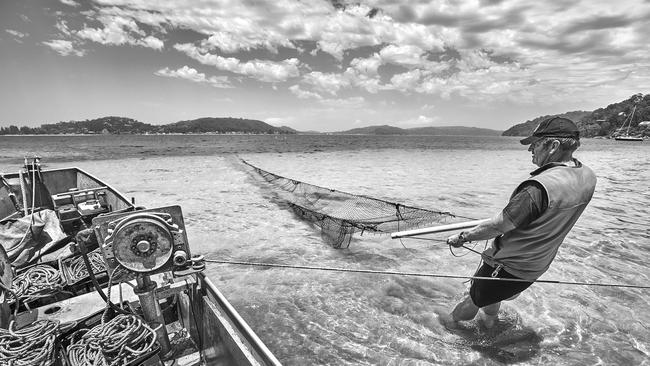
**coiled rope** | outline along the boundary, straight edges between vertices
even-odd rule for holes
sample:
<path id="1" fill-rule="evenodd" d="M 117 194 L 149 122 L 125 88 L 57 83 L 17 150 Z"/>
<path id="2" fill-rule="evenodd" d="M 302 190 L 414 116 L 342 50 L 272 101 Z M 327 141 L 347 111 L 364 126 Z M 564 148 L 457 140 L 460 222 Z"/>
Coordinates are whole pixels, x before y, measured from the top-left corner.
<path id="1" fill-rule="evenodd" d="M 16 276 L 12 282 L 12 291 L 24 302 L 29 302 L 40 298 L 49 296 L 61 290 L 65 283 L 60 271 L 50 265 L 41 264 L 30 267 Z M 10 304 L 16 300 L 13 295 L 9 297 Z"/>
<path id="2" fill-rule="evenodd" d="M 66 263 L 68 271 L 69 279 L 72 282 L 76 282 L 90 276 L 84 261 L 83 257 L 80 256 L 73 259 Z M 100 273 L 106 271 L 106 264 L 101 254 L 98 250 L 89 253 L 88 258 L 91 265 L 92 270 L 94 274 Z"/>
<path id="3" fill-rule="evenodd" d="M 385 271 L 366 269 L 355 269 L 335 267 L 312 266 L 302 265 L 294 265 L 256 262 L 224 260 L 205 259 L 205 262 L 223 264 L 266 267 L 295 269 L 314 270 L 338 272 L 374 274 L 385 275 L 411 276 L 437 278 L 465 279 L 478 280 L 485 280 L 507 282 L 512 282 L 543 283 L 569 285 L 586 286 L 616 287 L 642 289 L 650 289 L 650 286 L 603 283 L 577 282 L 550 280 L 537 280 L 533 281 L 521 279 L 492 277 L 470 276 L 453 275 L 432 273 L 404 272 L 400 271 Z"/>
<path id="4" fill-rule="evenodd" d="M 116 317 L 105 323 L 103 322 L 90 329 L 81 329 L 75 332 L 71 337 L 73 341 L 66 349 L 71 365 L 86 365 L 109 366 L 125 365 L 139 357 L 153 350 L 155 346 L 156 337 L 155 333 L 139 316 L 119 314 Z M 74 337 L 79 337 L 75 342 Z"/>
<path id="5" fill-rule="evenodd" d="M 8 329 L 4 329 L 0 328 L 0 365 L 23 366 L 48 366 L 54 364 L 54 346 L 56 337 L 60 329 L 59 322 L 48 320 L 38 320 L 33 323 L 25 327 L 18 330 L 14 329 L 15 322 L 11 322 Z"/>

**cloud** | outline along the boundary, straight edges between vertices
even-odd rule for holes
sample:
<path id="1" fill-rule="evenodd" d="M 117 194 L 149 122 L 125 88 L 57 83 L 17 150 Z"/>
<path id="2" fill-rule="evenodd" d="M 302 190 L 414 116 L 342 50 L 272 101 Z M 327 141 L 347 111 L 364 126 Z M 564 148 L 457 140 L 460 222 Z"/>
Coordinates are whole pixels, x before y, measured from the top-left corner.
<path id="1" fill-rule="evenodd" d="M 294 85 L 290 87 L 289 86 L 289 90 L 300 99 L 314 99 L 319 100 L 323 99 L 319 94 L 314 92 L 308 91 L 301 89 L 298 85 Z"/>
<path id="2" fill-rule="evenodd" d="M 98 28 L 86 27 L 74 33 L 78 37 L 105 45 L 112 45 L 116 46 L 125 45 L 132 45 L 145 47 L 160 50 L 164 47 L 164 42 L 154 36 L 148 35 L 140 28 L 135 20 L 127 17 L 101 15 L 98 20 L 103 23 L 103 28 Z"/>
<path id="3" fill-rule="evenodd" d="M 243 75 L 265 82 L 280 82 L 285 81 L 300 74 L 298 68 L 299 62 L 297 58 L 292 58 L 277 62 L 265 60 L 251 60 L 243 63 L 239 59 L 231 57 L 226 58 L 215 54 L 207 53 L 203 53 L 200 48 L 192 44 L 177 44 L 173 47 L 179 51 L 184 53 L 191 58 L 196 60 L 203 64 L 213 66 L 221 70 Z"/>
<path id="4" fill-rule="evenodd" d="M 345 88 L 350 86 L 350 82 L 344 75 L 340 74 L 316 72 L 311 72 L 303 76 L 302 81 L 303 83 L 311 85 L 316 90 L 323 93 L 328 93 L 334 95 L 336 95 L 340 89 Z"/>
<path id="5" fill-rule="evenodd" d="M 72 41 L 62 40 L 50 40 L 52 41 L 47 41 L 41 42 L 45 45 L 49 47 L 58 53 L 63 56 L 67 56 L 72 55 L 80 57 L 86 53 L 82 50 L 76 50 L 73 45 Z"/>
<path id="6" fill-rule="evenodd" d="M 261 33 L 256 31 L 254 26 L 250 28 L 244 28 L 244 31 L 235 33 L 233 32 L 218 31 L 211 34 L 209 38 L 202 41 L 201 46 L 207 50 L 214 50 L 218 49 L 226 53 L 235 53 L 241 51 L 248 51 L 259 48 L 264 48 L 277 53 L 277 46 L 282 46 L 290 48 L 294 48 L 293 44 L 287 39 L 276 32 L 265 32 Z"/>
<path id="7" fill-rule="evenodd" d="M 95 0 L 93 10 L 82 13 L 87 17 L 85 22 L 71 21 L 67 24 L 91 24 L 78 30 L 69 29 L 64 19 L 58 28 L 66 39 L 73 42 L 77 38 L 113 46 L 124 45 L 146 47 L 163 51 L 167 42 L 188 57 L 221 70 L 264 82 L 276 83 L 289 81 L 294 85 L 289 90 L 298 97 L 317 99 L 340 94 L 394 92 L 408 94 L 417 93 L 444 98 L 461 97 L 485 102 L 507 100 L 522 104 L 542 95 L 545 102 L 564 98 L 585 99 L 581 94 L 604 80 L 618 80 L 627 74 L 628 88 L 638 88 L 647 78 L 642 75 L 650 55 L 647 40 L 649 2 L 642 0 L 615 2 L 605 0 L 542 2 L 536 0 L 418 1 L 369 0 L 364 2 L 325 1 L 299 2 L 294 0 L 248 1 L 217 0 L 202 2 L 175 0 L 160 2 L 144 0 Z"/>
<path id="8" fill-rule="evenodd" d="M 421 70 L 417 69 L 403 73 L 394 75 L 390 81 L 392 86 L 397 90 L 404 92 L 414 91 L 418 86 L 422 77 L 423 73 Z"/>
<path id="9" fill-rule="evenodd" d="M 64 20 L 59 19 L 56 24 L 55 26 L 63 35 L 68 36 L 72 36 L 72 34 L 69 28 L 68 27 L 67 22 Z"/>
<path id="10" fill-rule="evenodd" d="M 616 28 L 628 26 L 639 20 L 627 15 L 623 15 L 604 16 L 600 15 L 577 21 L 574 23 L 565 28 L 565 34 L 572 34 L 576 32 Z"/>
<path id="11" fill-rule="evenodd" d="M 19 39 L 29 36 L 29 34 L 27 33 L 23 33 L 15 30 L 9 29 L 5 29 L 5 33 L 6 32 L 12 35 L 16 38 Z"/>
<path id="12" fill-rule="evenodd" d="M 377 53 L 371 56 L 366 58 L 356 58 L 350 61 L 350 70 L 354 70 L 355 73 L 364 75 L 369 76 L 377 76 L 379 67 L 383 64 L 383 60 Z"/>
<path id="13" fill-rule="evenodd" d="M 73 0 L 60 0 L 60 2 L 64 4 L 69 6 L 76 7 L 80 6 L 81 5 Z"/>
<path id="14" fill-rule="evenodd" d="M 164 42 L 161 40 L 155 37 L 151 36 L 148 36 L 138 41 L 137 44 L 143 45 L 145 47 L 160 50 L 164 48 Z"/>
<path id="15" fill-rule="evenodd" d="M 391 63 L 406 66 L 417 66 L 426 63 L 426 61 L 423 56 L 424 52 L 420 47 L 409 45 L 388 45 L 379 52 L 379 55 L 384 63 Z"/>
<path id="16" fill-rule="evenodd" d="M 218 77 L 214 76 L 208 77 L 203 73 L 201 73 L 194 69 L 185 65 L 183 67 L 176 70 L 171 70 L 166 67 L 155 72 L 154 74 L 158 76 L 188 80 L 197 83 L 205 83 L 217 88 L 231 88 L 233 87 L 225 76 Z"/>

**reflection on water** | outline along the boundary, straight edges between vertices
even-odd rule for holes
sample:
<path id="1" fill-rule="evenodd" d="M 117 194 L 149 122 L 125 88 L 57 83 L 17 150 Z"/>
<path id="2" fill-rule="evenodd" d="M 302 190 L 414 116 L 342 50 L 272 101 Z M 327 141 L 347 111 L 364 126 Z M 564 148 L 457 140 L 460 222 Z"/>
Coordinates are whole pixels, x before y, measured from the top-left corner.
<path id="1" fill-rule="evenodd" d="M 209 258 L 396 271 L 468 275 L 476 269 L 478 258 L 472 253 L 456 259 L 442 243 L 406 239 L 401 243 L 382 236 L 365 235 L 355 238 L 348 249 L 335 250 L 324 243 L 317 230 L 271 200 L 273 193 L 250 178 L 230 152 L 237 152 L 258 167 L 306 182 L 419 207 L 449 211 L 467 217 L 486 218 L 502 208 L 513 188 L 533 170 L 528 152 L 513 138 L 430 137 L 294 136 L 279 140 L 271 136 L 158 136 L 143 137 L 131 136 L 105 142 L 75 137 L 38 140 L 32 147 L 45 156 L 44 162 L 51 167 L 74 165 L 102 178 L 146 207 L 181 204 L 193 249 Z M 462 297 L 467 285 L 459 280 L 210 265 L 206 272 L 285 365 L 482 365 L 525 364 L 580 365 L 584 364 L 641 365 L 650 358 L 650 297 L 649 290 L 536 284 L 515 300 L 504 304 L 497 328 L 487 330 L 470 321 L 458 332 L 449 332 L 437 322 L 435 310 L 448 310 Z M 647 221 L 650 216 L 650 144 L 622 145 L 613 141 L 585 140 L 577 156 L 596 171 L 599 182 L 592 202 L 565 241 L 553 265 L 543 279 L 647 285 L 650 281 L 650 226 Z M 2 172 L 27 151 L 17 140 L 1 137 Z"/>

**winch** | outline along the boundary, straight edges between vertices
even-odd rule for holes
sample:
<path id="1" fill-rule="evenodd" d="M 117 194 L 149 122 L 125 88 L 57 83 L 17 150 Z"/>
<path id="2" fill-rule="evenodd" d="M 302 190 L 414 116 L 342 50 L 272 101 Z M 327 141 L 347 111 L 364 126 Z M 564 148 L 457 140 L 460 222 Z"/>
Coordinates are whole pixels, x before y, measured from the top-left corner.
<path id="1" fill-rule="evenodd" d="M 137 287 L 133 290 L 138 296 L 145 320 L 155 329 L 163 356 L 171 350 L 169 338 L 156 291 L 157 283 L 151 280 L 151 275 L 156 273 L 186 268 L 187 259 L 191 257 L 180 205 L 152 209 L 119 213 L 97 217 L 92 221 L 94 230 L 105 261 L 112 274 L 119 265 L 130 272 L 127 277 L 135 276 Z"/>
<path id="2" fill-rule="evenodd" d="M 175 267 L 181 267 L 185 265 L 190 253 L 180 206 L 170 206 L 153 209 L 99 216 L 93 220 L 93 227 L 104 257 L 109 268 L 112 269 L 120 265 L 129 270 L 137 273 L 150 274 L 171 270 Z"/>

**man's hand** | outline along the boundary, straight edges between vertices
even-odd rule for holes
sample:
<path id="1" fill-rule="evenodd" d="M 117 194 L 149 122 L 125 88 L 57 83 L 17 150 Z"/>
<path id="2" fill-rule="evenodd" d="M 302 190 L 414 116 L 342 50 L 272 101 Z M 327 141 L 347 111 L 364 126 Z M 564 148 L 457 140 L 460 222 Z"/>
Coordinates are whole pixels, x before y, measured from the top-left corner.
<path id="1" fill-rule="evenodd" d="M 455 234 L 447 238 L 447 244 L 457 248 L 461 247 L 465 242 L 466 241 L 463 237 L 463 232 L 457 234 Z"/>

